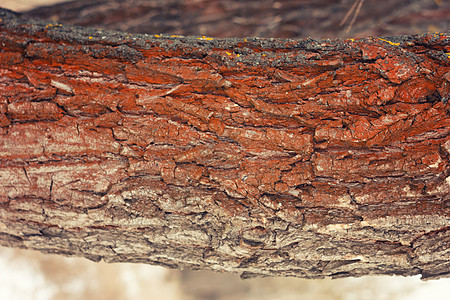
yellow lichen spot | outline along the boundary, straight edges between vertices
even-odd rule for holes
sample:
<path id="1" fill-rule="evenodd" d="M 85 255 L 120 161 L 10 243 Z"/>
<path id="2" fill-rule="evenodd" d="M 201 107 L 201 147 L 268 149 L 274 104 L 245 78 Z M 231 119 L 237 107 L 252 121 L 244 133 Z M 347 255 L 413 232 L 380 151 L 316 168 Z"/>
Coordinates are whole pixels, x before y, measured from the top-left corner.
<path id="1" fill-rule="evenodd" d="M 381 38 L 378 39 L 386 42 L 390 44 L 391 45 L 398 46 L 401 44 L 399 43 L 395 43 L 385 39 Z"/>
<path id="2" fill-rule="evenodd" d="M 53 27 L 60 27 L 63 25 L 59 24 L 48 24 L 44 27 L 46 28 Z"/>
<path id="3" fill-rule="evenodd" d="M 247 39 L 244 39 L 245 42 L 247 42 Z"/>
<path id="4" fill-rule="evenodd" d="M 264 56 L 266 56 L 266 54 L 261 55 Z"/>
<path id="5" fill-rule="evenodd" d="M 354 40 L 355 39 L 351 38 L 350 41 L 353 42 Z"/>
<path id="6" fill-rule="evenodd" d="M 448 53 L 446 53 L 448 58 L 450 58 L 450 52 Z"/>
<path id="7" fill-rule="evenodd" d="M 89 39 L 93 39 L 93 37 L 91 36 L 89 36 Z"/>
<path id="8" fill-rule="evenodd" d="M 213 40 L 213 38 L 204 36 L 197 38 L 200 40 Z"/>
<path id="9" fill-rule="evenodd" d="M 179 35 L 172 35 L 169 37 L 179 37 Z"/>
<path id="10" fill-rule="evenodd" d="M 241 54 L 237 54 L 237 57 L 241 56 L 239 55 Z"/>
<path id="11" fill-rule="evenodd" d="M 160 35 L 159 35 L 156 34 L 153 36 L 158 38 L 162 36 Z"/>
<path id="12" fill-rule="evenodd" d="M 228 55 L 231 55 L 231 53 L 226 51 L 225 53 Z"/>

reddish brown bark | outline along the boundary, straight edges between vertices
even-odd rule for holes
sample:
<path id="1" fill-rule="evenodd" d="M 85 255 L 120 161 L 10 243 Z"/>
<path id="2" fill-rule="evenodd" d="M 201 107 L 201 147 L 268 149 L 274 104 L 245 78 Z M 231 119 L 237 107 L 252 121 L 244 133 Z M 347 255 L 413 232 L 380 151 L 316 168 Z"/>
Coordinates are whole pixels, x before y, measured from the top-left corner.
<path id="1" fill-rule="evenodd" d="M 142 262 L 169 266 L 244 272 L 243 277 L 277 275 L 313 278 L 327 276 L 339 277 L 372 274 L 421 275 L 426 278 L 437 278 L 449 275 L 449 178 L 450 129 L 448 100 L 450 79 L 449 36 L 444 34 L 342 40 L 217 39 L 205 37 L 181 37 L 140 35 L 84 29 L 22 19 L 6 11 L 0 11 L 0 98 L 0 244 L 71 255 L 81 255 L 94 260 Z"/>

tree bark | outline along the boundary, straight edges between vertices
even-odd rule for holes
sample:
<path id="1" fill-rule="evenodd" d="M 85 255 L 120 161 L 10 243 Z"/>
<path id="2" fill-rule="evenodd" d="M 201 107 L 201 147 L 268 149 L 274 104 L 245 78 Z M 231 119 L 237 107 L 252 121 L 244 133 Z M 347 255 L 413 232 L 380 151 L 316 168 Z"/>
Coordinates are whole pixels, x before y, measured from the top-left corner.
<path id="1" fill-rule="evenodd" d="M 421 275 L 425 278 L 440 278 L 450 274 L 449 192 L 450 188 L 449 159 L 450 152 L 449 91 L 450 80 L 449 35 L 443 34 L 340 40 L 222 39 L 150 35 L 134 35 L 27 20 L 7 10 L 0 10 L 0 245 L 33 249 L 44 252 L 83 256 L 96 261 L 151 263 L 170 267 L 242 272 L 242 277 L 261 276 L 292 276 L 308 278 L 359 276 L 369 274 Z"/>

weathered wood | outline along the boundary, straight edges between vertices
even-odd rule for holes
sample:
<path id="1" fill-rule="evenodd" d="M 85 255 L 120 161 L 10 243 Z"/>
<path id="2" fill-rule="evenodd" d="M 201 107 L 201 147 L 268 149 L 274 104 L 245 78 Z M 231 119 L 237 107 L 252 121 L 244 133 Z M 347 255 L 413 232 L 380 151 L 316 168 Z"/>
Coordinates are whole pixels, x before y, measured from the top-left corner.
<path id="1" fill-rule="evenodd" d="M 243 277 L 255 276 L 340 277 L 374 274 L 421 275 L 425 278 L 440 278 L 450 274 L 449 235 L 450 146 L 449 97 L 450 71 L 448 34 L 340 40 L 218 39 L 199 37 L 134 35 L 31 21 L 0 9 L 0 244 L 68 255 L 79 255 L 94 260 L 152 263 L 171 267 L 243 272 Z"/>

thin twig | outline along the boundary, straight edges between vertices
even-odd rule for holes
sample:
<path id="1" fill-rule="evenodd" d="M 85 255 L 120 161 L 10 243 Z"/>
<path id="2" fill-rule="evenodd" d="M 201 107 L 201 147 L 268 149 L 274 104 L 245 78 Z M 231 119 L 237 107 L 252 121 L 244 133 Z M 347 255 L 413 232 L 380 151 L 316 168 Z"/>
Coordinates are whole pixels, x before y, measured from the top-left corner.
<path id="1" fill-rule="evenodd" d="M 364 0 L 355 0 L 352 6 L 343 19 L 340 24 L 340 26 L 342 26 L 346 23 L 348 18 L 353 14 L 353 16 L 350 22 L 345 31 L 345 33 L 349 33 L 355 22 L 357 17 L 359 14 L 362 6 L 364 2 Z"/>
<path id="2" fill-rule="evenodd" d="M 356 0 L 356 2 L 355 0 L 352 6 L 348 11 L 345 16 L 340 23 L 340 26 L 343 26 L 346 22 L 349 17 L 353 12 L 357 5 L 360 0 Z"/>

